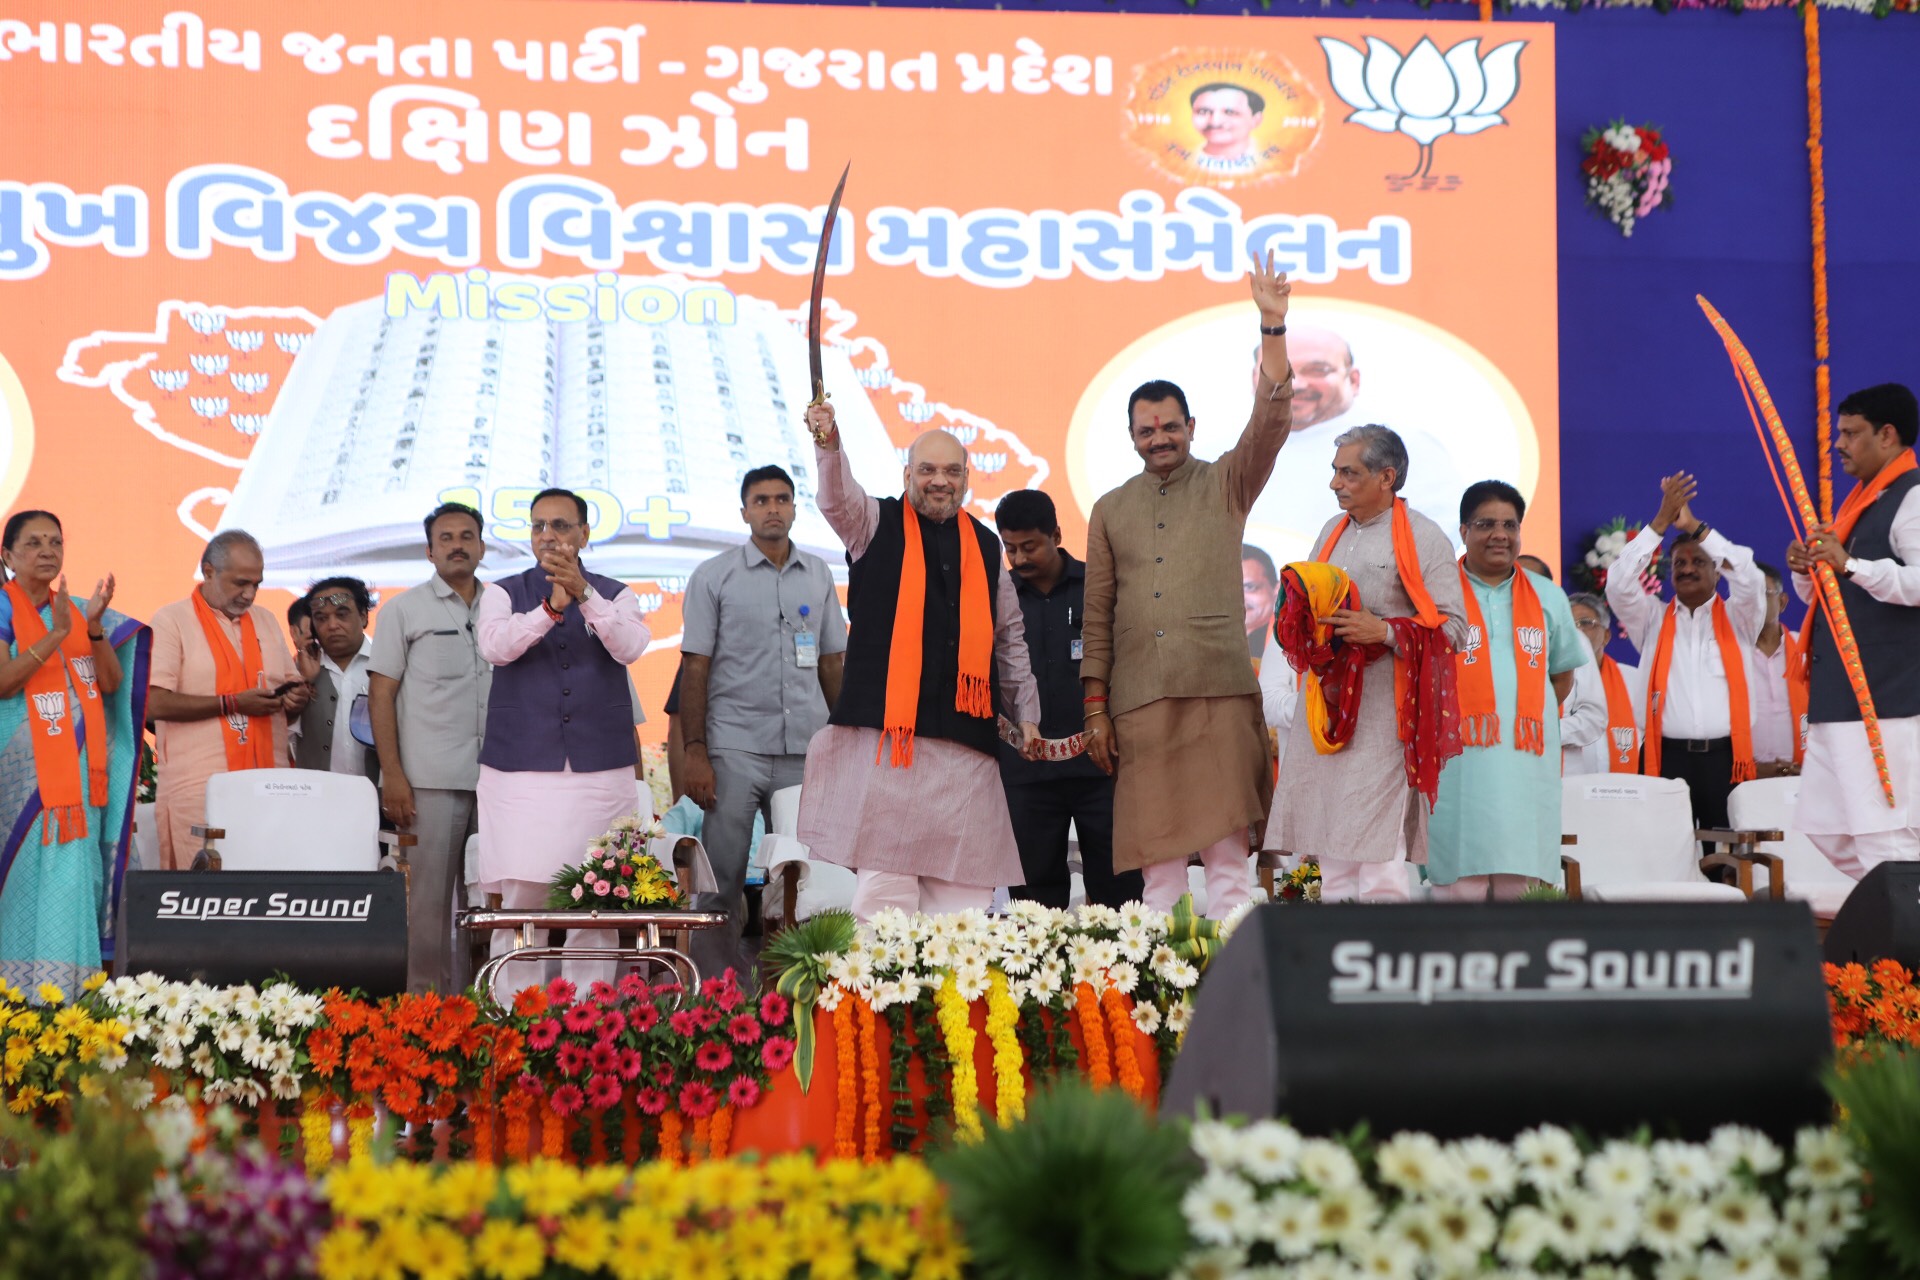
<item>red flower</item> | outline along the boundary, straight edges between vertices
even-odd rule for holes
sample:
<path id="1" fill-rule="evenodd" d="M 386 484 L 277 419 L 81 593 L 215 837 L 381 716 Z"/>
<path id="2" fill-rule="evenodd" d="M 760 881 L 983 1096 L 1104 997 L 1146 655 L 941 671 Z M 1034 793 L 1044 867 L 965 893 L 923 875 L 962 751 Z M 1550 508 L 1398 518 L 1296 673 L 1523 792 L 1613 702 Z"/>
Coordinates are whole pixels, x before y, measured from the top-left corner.
<path id="1" fill-rule="evenodd" d="M 626 1019 L 618 1010 L 610 1010 L 603 1014 L 595 1032 L 597 1038 L 603 1042 L 615 1039 L 626 1029 L 627 1023 Z"/>
<path id="2" fill-rule="evenodd" d="M 680 997 L 684 989 L 678 982 L 671 980 L 653 987 L 651 995 L 656 1002 L 669 999 L 676 1000 Z"/>
<path id="3" fill-rule="evenodd" d="M 768 1037 L 761 1049 L 761 1059 L 763 1064 L 769 1071 L 778 1072 L 788 1066 L 794 1056 L 795 1044 L 793 1040 L 782 1037 Z"/>
<path id="4" fill-rule="evenodd" d="M 563 978 L 556 978 L 549 983 L 546 989 L 548 1001 L 552 1006 L 563 1007 L 572 1003 L 576 994 L 575 985 Z"/>
<path id="5" fill-rule="evenodd" d="M 598 1020 L 597 1014 L 592 1006 L 585 1004 L 577 1004 L 566 1009 L 562 1017 L 566 1030 L 571 1033 L 584 1033 L 592 1030 Z"/>
<path id="6" fill-rule="evenodd" d="M 656 1065 L 653 1069 L 653 1077 L 656 1084 L 663 1088 L 671 1088 L 675 1080 L 675 1073 L 671 1063 L 663 1062 Z"/>
<path id="7" fill-rule="evenodd" d="M 536 1051 L 542 1051 L 552 1048 L 560 1035 L 561 1025 L 556 1019 L 546 1018 L 532 1025 L 527 1034 L 527 1041 L 530 1047 Z"/>
<path id="8" fill-rule="evenodd" d="M 647 984 L 637 973 L 630 972 L 619 979 L 617 989 L 620 995 L 629 999 L 643 1001 L 651 999 L 651 992 Z"/>
<path id="9" fill-rule="evenodd" d="M 569 1116 L 580 1110 L 584 1100 L 584 1096 L 579 1086 L 570 1082 L 558 1086 L 553 1092 L 549 1101 L 554 1112 L 561 1116 Z"/>
<path id="10" fill-rule="evenodd" d="M 689 1009 L 677 1010 L 669 1016 L 669 1024 L 674 1033 L 681 1036 L 692 1036 L 702 1029 L 694 1011 Z"/>
<path id="11" fill-rule="evenodd" d="M 707 999 L 718 999 L 723 988 L 733 982 L 733 971 L 729 969 L 720 975 L 704 979 L 700 984 L 700 997 Z"/>
<path id="12" fill-rule="evenodd" d="M 733 1053 L 725 1044 L 717 1042 L 709 1042 L 700 1046 L 695 1055 L 695 1066 L 702 1071 L 717 1072 L 726 1070 L 733 1063 Z"/>
<path id="13" fill-rule="evenodd" d="M 701 1005 L 695 1007 L 689 1011 L 699 1032 L 711 1031 L 720 1022 L 720 1014 L 713 1007 Z"/>
<path id="14" fill-rule="evenodd" d="M 537 1076 L 531 1073 L 523 1073 L 516 1079 L 516 1086 L 523 1092 L 535 1097 L 539 1097 L 545 1092 L 542 1080 Z"/>
<path id="15" fill-rule="evenodd" d="M 610 1007 L 617 1003 L 618 995 L 613 985 L 602 980 L 595 980 L 590 986 L 590 996 L 592 1003 L 603 1007 Z"/>
<path id="16" fill-rule="evenodd" d="M 560 1044 L 558 1048 L 557 1065 L 563 1076 L 570 1077 L 578 1075 L 587 1065 L 587 1051 L 575 1042 L 567 1041 Z"/>
<path id="17" fill-rule="evenodd" d="M 699 1081 L 692 1081 L 683 1086 L 679 1093 L 679 1109 L 689 1117 L 697 1119 L 711 1115 L 718 1107 L 718 1094 L 710 1085 Z"/>
<path id="18" fill-rule="evenodd" d="M 777 1026 L 785 1024 L 791 1012 L 790 1002 L 785 996 L 776 991 L 770 991 L 764 994 L 760 1002 L 760 1016 L 762 1021 L 769 1026 Z"/>
<path id="19" fill-rule="evenodd" d="M 750 1013 L 745 1013 L 734 1016 L 729 1022 L 727 1029 L 729 1037 L 738 1045 L 750 1045 L 758 1042 L 762 1034 L 762 1028 L 758 1019 Z"/>
<path id="20" fill-rule="evenodd" d="M 618 1054 L 617 1072 L 621 1079 L 631 1081 L 639 1077 L 644 1069 L 644 1057 L 637 1049 L 621 1049 Z"/>
<path id="21" fill-rule="evenodd" d="M 646 1087 L 635 1090 L 635 1104 L 644 1114 L 657 1116 L 665 1111 L 671 1100 L 668 1094 L 663 1089 Z"/>
<path id="22" fill-rule="evenodd" d="M 613 1046 L 605 1042 L 596 1042 L 588 1051 L 588 1060 L 592 1070 L 597 1073 L 606 1073 L 614 1070 L 618 1061 L 618 1053 Z"/>
<path id="23" fill-rule="evenodd" d="M 622 1092 L 619 1082 L 610 1074 L 597 1074 L 590 1077 L 585 1090 L 586 1103 L 596 1111 L 604 1111 L 620 1104 Z"/>
<path id="24" fill-rule="evenodd" d="M 644 1034 L 652 1030 L 658 1023 L 661 1013 L 653 1003 L 641 1003 L 634 1006 L 628 1016 L 628 1025 L 635 1033 Z"/>
<path id="25" fill-rule="evenodd" d="M 750 1078 L 743 1077 L 735 1079 L 728 1087 L 728 1101 L 737 1108 L 751 1108 L 761 1099 L 761 1089 L 758 1083 Z"/>

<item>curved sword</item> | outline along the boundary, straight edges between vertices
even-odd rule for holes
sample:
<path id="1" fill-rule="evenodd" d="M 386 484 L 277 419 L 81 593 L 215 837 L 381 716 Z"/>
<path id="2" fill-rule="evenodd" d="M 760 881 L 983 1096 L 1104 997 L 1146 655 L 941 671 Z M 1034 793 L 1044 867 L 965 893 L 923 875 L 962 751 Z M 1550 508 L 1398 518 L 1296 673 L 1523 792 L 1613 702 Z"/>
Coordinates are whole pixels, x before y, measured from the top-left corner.
<path id="1" fill-rule="evenodd" d="M 827 210 L 817 250 L 811 292 L 811 304 L 808 322 L 809 359 L 813 390 L 811 405 L 824 404 L 828 398 L 824 382 L 821 351 L 822 333 L 822 318 L 821 309 L 829 252 L 850 167 L 849 161 L 835 188 Z"/>

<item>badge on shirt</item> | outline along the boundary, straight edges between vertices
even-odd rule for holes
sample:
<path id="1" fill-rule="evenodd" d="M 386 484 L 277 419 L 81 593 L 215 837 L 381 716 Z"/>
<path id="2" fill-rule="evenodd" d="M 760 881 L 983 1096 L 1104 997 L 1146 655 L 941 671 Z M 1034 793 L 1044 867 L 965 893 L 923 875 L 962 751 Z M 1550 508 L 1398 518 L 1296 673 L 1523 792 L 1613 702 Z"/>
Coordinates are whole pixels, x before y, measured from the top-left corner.
<path id="1" fill-rule="evenodd" d="M 818 653 L 816 636 L 809 629 L 794 633 L 796 666 L 802 669 L 818 668 Z"/>
<path id="2" fill-rule="evenodd" d="M 1083 640 L 1080 638 L 1075 638 L 1070 641 L 1070 658 L 1074 661 L 1081 661 L 1083 657 Z"/>

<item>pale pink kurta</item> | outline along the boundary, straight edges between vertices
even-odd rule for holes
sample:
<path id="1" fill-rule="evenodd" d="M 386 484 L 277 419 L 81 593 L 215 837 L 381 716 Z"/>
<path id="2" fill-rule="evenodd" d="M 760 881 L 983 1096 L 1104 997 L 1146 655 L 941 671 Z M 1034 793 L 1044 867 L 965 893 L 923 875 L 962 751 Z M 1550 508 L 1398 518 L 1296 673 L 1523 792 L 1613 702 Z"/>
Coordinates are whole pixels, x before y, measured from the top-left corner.
<path id="1" fill-rule="evenodd" d="M 161 868 L 187 870 L 202 843 L 191 835 L 191 826 L 204 823 L 206 781 L 228 768 L 221 720 L 209 718 L 191 721 L 160 721 L 156 729 L 157 792 L 156 803 Z M 189 696 L 215 696 L 216 662 L 190 597 L 164 606 L 154 613 L 150 686 Z M 262 607 L 249 609 L 260 648 L 266 689 L 300 678 L 277 619 Z M 273 758 L 279 767 L 287 763 L 287 723 L 282 715 L 272 716 Z M 242 635 L 239 624 L 219 614 L 218 623 L 238 652 Z"/>
<path id="2" fill-rule="evenodd" d="M 1024 880 L 996 757 L 948 741 L 916 735 L 911 768 L 895 768 L 879 755 L 880 731 L 872 728 L 829 725 L 814 736 L 808 750 L 796 833 L 815 859 L 866 871 L 891 872 L 984 887 L 1023 884 Z M 1011 576 L 1003 568 L 998 578 L 994 656 L 999 684 L 1019 722 L 1038 722 L 1041 709 L 1025 643 L 1023 617 Z M 858 558 L 872 541 L 880 505 L 854 479 L 843 451 L 816 450 L 821 511 L 852 556 Z"/>
<path id="3" fill-rule="evenodd" d="M 588 841 L 607 832 L 616 818 L 637 813 L 640 801 L 631 767 L 583 773 L 496 770 L 482 766 L 477 789 L 479 844 L 478 879 L 485 888 L 508 880 L 546 884 L 564 865 L 584 858 Z M 486 585 L 475 621 L 480 655 L 497 667 L 514 661 L 552 630 L 554 622 L 539 608 L 513 614 L 510 599 L 500 586 Z M 636 598 L 629 588 L 611 602 L 597 595 L 581 605 L 589 629 L 615 660 L 627 665 L 639 659 L 651 639 Z M 617 712 L 626 731 L 631 732 L 632 717 L 625 710 Z M 489 731 L 511 731 L 512 725 L 489 724 Z"/>

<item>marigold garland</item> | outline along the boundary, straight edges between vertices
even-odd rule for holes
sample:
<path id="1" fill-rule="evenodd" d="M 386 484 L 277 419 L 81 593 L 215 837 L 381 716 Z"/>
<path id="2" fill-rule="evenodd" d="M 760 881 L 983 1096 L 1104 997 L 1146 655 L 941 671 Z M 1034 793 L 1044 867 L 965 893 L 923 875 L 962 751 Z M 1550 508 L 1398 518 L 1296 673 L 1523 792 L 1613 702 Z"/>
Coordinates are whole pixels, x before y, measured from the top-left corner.
<path id="1" fill-rule="evenodd" d="M 504 1099 L 502 1106 L 506 1121 L 505 1132 L 505 1152 L 512 1160 L 523 1162 L 531 1158 L 531 1118 L 536 1099 L 527 1092 L 516 1087 Z"/>
<path id="2" fill-rule="evenodd" d="M 541 1139 L 540 1152 L 543 1157 L 556 1160 L 564 1158 L 567 1121 L 553 1107 L 549 1099 L 549 1104 L 542 1114 Z"/>
<path id="3" fill-rule="evenodd" d="M 710 1158 L 712 1154 L 711 1123 L 711 1115 L 701 1115 L 694 1118 L 691 1157 L 696 1160 Z"/>
<path id="4" fill-rule="evenodd" d="M 476 1163 L 491 1165 L 495 1163 L 494 1144 L 495 1113 L 496 1109 L 491 1088 L 484 1088 L 481 1092 L 475 1094 L 469 1104 L 468 1113 L 472 1125 L 473 1159 Z"/>
<path id="5" fill-rule="evenodd" d="M 309 1088 L 303 1092 L 299 1126 L 302 1141 L 303 1161 L 310 1178 L 318 1178 L 326 1172 L 333 1160 L 332 1119 L 332 1096 L 317 1088 Z"/>
<path id="6" fill-rule="evenodd" d="M 356 1161 L 371 1159 L 371 1147 L 374 1128 L 374 1112 L 371 1104 L 355 1103 L 348 1108 L 347 1117 L 349 1158 Z"/>
<path id="7" fill-rule="evenodd" d="M 950 1084 L 956 1135 L 963 1141 L 974 1142 L 984 1137 L 984 1127 L 980 1115 L 975 1057 L 975 1033 L 971 1024 L 968 1003 L 958 992 L 954 976 L 949 973 L 944 975 L 934 997 L 938 1021 L 951 1063 Z"/>
<path id="8" fill-rule="evenodd" d="M 853 1158 L 859 1154 L 855 1136 L 857 1123 L 858 1089 L 855 1015 L 849 999 L 842 999 L 832 1010 L 836 1057 L 836 1096 L 834 1154 L 836 1158 Z"/>
<path id="9" fill-rule="evenodd" d="M 682 1147 L 683 1121 L 678 1109 L 669 1109 L 660 1116 L 660 1159 L 671 1164 L 685 1164 Z"/>
<path id="10" fill-rule="evenodd" d="M 880 1159 L 881 1119 L 881 1090 L 876 1017 L 871 1002 L 859 998 L 856 1002 L 859 1034 L 860 1067 L 864 1116 L 862 1156 L 870 1162 Z"/>
<path id="11" fill-rule="evenodd" d="M 1817 5 L 1803 4 L 1808 120 L 1808 147 L 1811 199 L 1812 267 L 1813 282 L 1819 515 L 1824 522 L 1833 519 L 1833 492 L 1831 426 L 1830 339 L 1828 307 L 1827 237 L 1824 172 L 1822 72 Z"/>
<path id="12" fill-rule="evenodd" d="M 993 1062 L 996 1091 L 995 1115 L 1003 1127 L 1025 1118 L 1025 1052 L 1016 1030 L 1019 1020 L 1018 1008 L 1012 999 L 1006 975 L 997 968 L 990 971 L 987 1004 L 986 1029 L 993 1048 Z"/>
<path id="13" fill-rule="evenodd" d="M 728 1157 L 735 1110 L 732 1105 L 725 1105 L 715 1112 L 711 1118 L 709 1133 L 710 1155 L 712 1159 L 722 1160 Z"/>
<path id="14" fill-rule="evenodd" d="M 1102 994 L 1101 1001 L 1112 1040 L 1115 1071 L 1122 1089 L 1130 1096 L 1143 1102 L 1146 1098 L 1146 1083 L 1138 1061 L 1135 1040 L 1136 1027 L 1131 1014 L 1131 1002 L 1114 987 L 1108 986 Z"/>
<path id="15" fill-rule="evenodd" d="M 1075 985 L 1075 1010 L 1082 1032 L 1084 1057 L 1088 1078 L 1095 1088 L 1109 1087 L 1113 1081 L 1111 1063 L 1099 998 L 1089 983 L 1082 982 Z"/>

